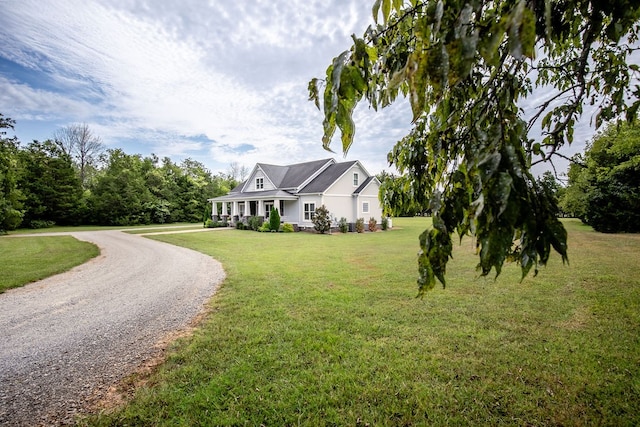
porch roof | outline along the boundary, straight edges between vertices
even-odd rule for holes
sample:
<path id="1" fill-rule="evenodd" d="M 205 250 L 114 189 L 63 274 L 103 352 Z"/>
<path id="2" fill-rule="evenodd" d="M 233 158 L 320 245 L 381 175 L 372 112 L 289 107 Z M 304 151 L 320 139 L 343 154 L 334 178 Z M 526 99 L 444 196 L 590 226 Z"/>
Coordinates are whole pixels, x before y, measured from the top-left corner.
<path id="1" fill-rule="evenodd" d="M 207 201 L 214 202 L 246 201 L 265 200 L 271 200 L 275 199 L 284 200 L 297 200 L 298 196 L 292 194 L 286 191 L 276 189 L 276 190 L 259 191 L 231 193 L 226 195 L 210 199 Z"/>

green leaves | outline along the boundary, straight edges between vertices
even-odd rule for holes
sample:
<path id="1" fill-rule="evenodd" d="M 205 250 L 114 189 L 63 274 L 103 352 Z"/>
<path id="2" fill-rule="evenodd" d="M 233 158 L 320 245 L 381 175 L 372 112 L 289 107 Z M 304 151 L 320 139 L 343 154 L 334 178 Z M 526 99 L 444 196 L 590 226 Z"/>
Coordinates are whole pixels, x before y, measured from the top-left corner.
<path id="1" fill-rule="evenodd" d="M 637 79 L 640 68 L 626 60 L 635 49 L 617 42 L 626 36 L 631 44 L 638 40 L 640 29 L 640 7 L 623 0 L 603 4 L 582 0 L 528 2 L 524 0 L 500 2 L 437 0 L 417 1 L 375 0 L 371 9 L 377 25 L 369 27 L 362 38 L 354 38 L 353 47 L 336 58 L 327 71 L 323 101 L 325 112 L 323 146 L 328 150 L 337 126 L 341 131 L 342 151 L 347 152 L 354 138 L 353 108 L 364 97 L 374 109 L 394 102 L 400 93 L 409 98 L 414 129 L 394 146 L 387 159 L 402 175 L 384 184 L 382 197 L 387 211 L 433 211 L 434 228 L 420 235 L 419 284 L 421 291 L 432 288 L 436 279 L 443 281 L 453 232 L 477 236 L 480 274 L 499 273 L 506 261 L 519 261 L 524 275 L 546 263 L 553 249 L 567 261 L 566 233 L 556 218 L 558 210 L 555 201 L 548 198 L 530 174 L 533 155 L 537 161 L 550 161 L 561 146 L 572 142 L 585 99 L 599 106 L 595 124 L 626 114 L 631 120 L 640 108 L 640 85 L 631 90 L 632 77 Z M 525 117 L 519 105 L 540 85 L 554 92 Z M 310 98 L 319 106 L 318 79 L 310 83 Z M 542 131 L 542 139 L 533 142 L 528 132 L 536 126 Z"/>
<path id="2" fill-rule="evenodd" d="M 367 83 L 359 67 L 352 65 L 354 57 L 362 62 L 368 59 L 368 51 L 362 43 L 356 43 L 355 54 L 351 51 L 346 51 L 334 59 L 333 63 L 327 70 L 327 76 L 324 94 L 324 110 L 325 118 L 323 124 L 324 129 L 323 142 L 323 148 L 329 150 L 330 144 L 337 125 L 341 131 L 343 144 L 342 149 L 345 154 L 352 143 L 355 132 L 355 125 L 352 118 L 353 110 L 368 88 Z M 312 79 L 308 84 L 309 100 L 314 101 L 316 107 L 320 109 L 319 94 L 319 79 Z"/>
<path id="3" fill-rule="evenodd" d="M 378 17 L 381 10 L 382 14 L 382 18 L 385 25 L 388 23 L 391 14 L 392 8 L 396 13 L 400 13 L 402 11 L 403 1 L 401 0 L 375 0 L 372 9 L 372 14 L 377 25 L 378 22 Z"/>

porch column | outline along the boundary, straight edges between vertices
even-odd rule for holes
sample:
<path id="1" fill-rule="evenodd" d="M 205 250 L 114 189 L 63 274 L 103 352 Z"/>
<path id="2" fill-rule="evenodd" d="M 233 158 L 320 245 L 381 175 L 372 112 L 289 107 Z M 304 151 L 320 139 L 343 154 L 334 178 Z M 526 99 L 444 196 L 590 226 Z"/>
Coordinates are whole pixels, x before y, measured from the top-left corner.
<path id="1" fill-rule="evenodd" d="M 257 216 L 264 216 L 264 213 L 263 200 L 258 200 L 257 203 Z"/>
<path id="2" fill-rule="evenodd" d="M 216 218 L 218 216 L 218 212 L 217 205 L 218 204 L 216 201 L 212 201 L 212 219 Z"/>
<path id="3" fill-rule="evenodd" d="M 223 201 L 222 204 L 222 214 L 223 216 L 227 216 L 228 214 L 228 206 L 226 201 Z"/>
<path id="4" fill-rule="evenodd" d="M 282 217 L 282 213 L 280 207 L 280 200 L 278 199 L 274 199 L 274 204 L 273 208 L 277 210 L 280 217 Z"/>
<path id="5" fill-rule="evenodd" d="M 237 216 L 238 214 L 238 201 L 233 201 L 232 204 L 232 211 L 231 215 L 233 216 Z"/>

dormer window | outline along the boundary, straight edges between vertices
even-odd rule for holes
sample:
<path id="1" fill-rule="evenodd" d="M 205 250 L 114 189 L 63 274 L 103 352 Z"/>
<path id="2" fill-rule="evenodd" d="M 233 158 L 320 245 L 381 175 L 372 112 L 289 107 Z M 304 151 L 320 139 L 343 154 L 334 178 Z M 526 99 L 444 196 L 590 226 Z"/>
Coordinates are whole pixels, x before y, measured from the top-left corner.
<path id="1" fill-rule="evenodd" d="M 256 177 L 255 186 L 256 190 L 259 190 L 264 188 L 264 181 L 262 177 L 258 177 L 257 179 Z"/>
<path id="2" fill-rule="evenodd" d="M 354 186 L 358 186 L 359 184 L 359 175 L 356 171 L 356 173 L 353 173 L 353 184 Z"/>

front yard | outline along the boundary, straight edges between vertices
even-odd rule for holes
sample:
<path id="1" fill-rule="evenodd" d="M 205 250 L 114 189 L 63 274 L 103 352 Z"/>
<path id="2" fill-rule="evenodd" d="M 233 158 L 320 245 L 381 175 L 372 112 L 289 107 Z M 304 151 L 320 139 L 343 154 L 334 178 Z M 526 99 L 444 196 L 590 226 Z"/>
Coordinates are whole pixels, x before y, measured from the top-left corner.
<path id="1" fill-rule="evenodd" d="M 395 219 L 393 231 L 361 234 L 249 233 L 235 230 L 158 236 L 152 238 L 197 249 L 223 262 L 229 278 L 212 301 L 208 318 L 194 336 L 178 342 L 165 363 L 138 392 L 130 405 L 84 422 L 100 425 L 549 425 L 635 425 L 640 421 L 640 235 L 598 235 L 575 220 L 567 220 L 570 266 L 562 266 L 558 255 L 536 276 L 519 281 L 519 269 L 509 265 L 498 279 L 476 277 L 474 243 L 468 238 L 455 248 L 454 259 L 450 262 L 447 289 L 437 288 L 423 299 L 415 299 L 417 237 L 429 219 Z"/>

